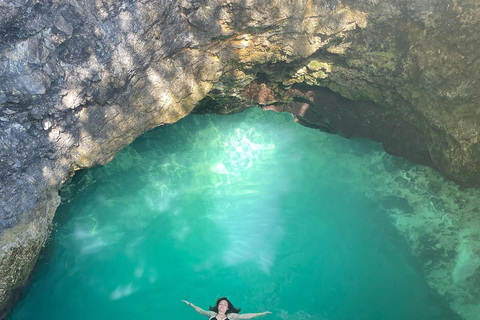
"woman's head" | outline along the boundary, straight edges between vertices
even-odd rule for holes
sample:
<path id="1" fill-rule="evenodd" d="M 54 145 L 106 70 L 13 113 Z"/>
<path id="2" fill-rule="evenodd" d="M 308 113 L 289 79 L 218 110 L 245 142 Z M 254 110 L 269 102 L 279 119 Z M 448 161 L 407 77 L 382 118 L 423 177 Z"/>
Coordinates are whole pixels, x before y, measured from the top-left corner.
<path id="1" fill-rule="evenodd" d="M 210 306 L 209 310 L 219 313 L 219 310 L 224 312 L 227 313 L 239 313 L 241 309 L 239 308 L 235 308 L 233 304 L 225 297 L 220 297 L 222 298 L 218 298 L 216 302 L 214 307 Z"/>

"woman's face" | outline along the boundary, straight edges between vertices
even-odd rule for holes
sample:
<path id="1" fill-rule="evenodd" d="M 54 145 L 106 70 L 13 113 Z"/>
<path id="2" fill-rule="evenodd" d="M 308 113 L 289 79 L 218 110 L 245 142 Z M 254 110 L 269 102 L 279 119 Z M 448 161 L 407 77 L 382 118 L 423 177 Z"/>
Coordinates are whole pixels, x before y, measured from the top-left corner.
<path id="1" fill-rule="evenodd" d="M 219 313 L 226 313 L 228 309 L 228 302 L 225 300 L 221 300 L 219 303 L 217 308 L 218 308 Z"/>

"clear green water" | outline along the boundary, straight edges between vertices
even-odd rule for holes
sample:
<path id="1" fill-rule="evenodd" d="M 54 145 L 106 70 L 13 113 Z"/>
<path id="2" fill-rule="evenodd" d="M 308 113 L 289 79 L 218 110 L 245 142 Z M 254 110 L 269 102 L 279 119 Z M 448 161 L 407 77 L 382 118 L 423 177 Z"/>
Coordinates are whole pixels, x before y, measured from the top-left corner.
<path id="1" fill-rule="evenodd" d="M 368 169 L 362 164 L 371 159 L 386 157 L 378 144 L 358 139 L 348 140 L 297 125 L 289 114 L 277 114 L 253 108 L 243 113 L 230 116 L 190 116 L 174 125 L 159 128 L 145 134 L 121 152 L 107 165 L 79 173 L 62 192 L 63 200 L 55 219 L 55 227 L 32 282 L 9 319 L 205 319 L 179 300 L 186 299 L 206 309 L 220 296 L 227 296 L 245 312 L 273 311 L 266 319 L 318 320 L 329 319 L 400 319 L 405 320 L 456 319 L 447 306 L 429 289 L 402 239 L 390 225 L 380 205 L 369 197 L 364 181 Z"/>

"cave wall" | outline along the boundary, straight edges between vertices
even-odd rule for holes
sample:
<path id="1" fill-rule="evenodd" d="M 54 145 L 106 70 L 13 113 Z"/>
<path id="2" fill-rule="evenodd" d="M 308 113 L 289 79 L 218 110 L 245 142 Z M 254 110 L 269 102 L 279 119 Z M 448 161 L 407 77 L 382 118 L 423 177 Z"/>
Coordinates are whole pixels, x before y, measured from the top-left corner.
<path id="1" fill-rule="evenodd" d="M 255 102 L 269 109 L 292 112 L 299 123 L 348 137 L 361 136 L 382 142 L 387 151 L 435 168 L 451 179 L 465 186 L 480 186 L 480 172 L 477 111 L 479 62 L 478 55 L 480 5 L 474 0 L 385 0 L 186 0 L 100 1 L 14 0 L 0 3 L 0 230 L 0 310 L 7 312 L 12 303 L 15 290 L 25 283 L 49 232 L 48 227 L 59 201 L 57 190 L 76 170 L 104 164 L 119 150 L 145 131 L 160 125 L 173 123 L 192 112 L 216 112 L 226 114 L 240 111 Z"/>

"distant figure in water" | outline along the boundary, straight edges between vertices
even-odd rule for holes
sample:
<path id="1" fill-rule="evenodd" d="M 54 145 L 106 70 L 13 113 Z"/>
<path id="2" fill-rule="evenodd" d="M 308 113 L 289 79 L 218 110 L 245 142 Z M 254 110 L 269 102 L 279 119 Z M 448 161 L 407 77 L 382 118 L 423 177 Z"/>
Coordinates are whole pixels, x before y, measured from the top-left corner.
<path id="1" fill-rule="evenodd" d="M 260 313 L 253 313 L 239 314 L 241 308 L 235 308 L 231 302 L 225 297 L 220 297 L 222 298 L 217 299 L 216 303 L 214 307 L 210 306 L 208 311 L 204 310 L 185 300 L 181 301 L 194 308 L 198 313 L 210 317 L 210 320 L 224 320 L 245 319 L 249 319 L 261 316 L 272 313 L 268 311 Z"/>

